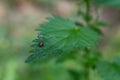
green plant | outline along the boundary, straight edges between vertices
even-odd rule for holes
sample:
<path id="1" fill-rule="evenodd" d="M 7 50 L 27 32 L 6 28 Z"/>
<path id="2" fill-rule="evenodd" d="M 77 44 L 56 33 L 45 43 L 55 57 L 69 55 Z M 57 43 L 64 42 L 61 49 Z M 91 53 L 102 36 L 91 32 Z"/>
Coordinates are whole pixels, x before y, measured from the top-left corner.
<path id="1" fill-rule="evenodd" d="M 90 12 L 91 7 L 94 3 L 99 4 L 101 4 L 105 6 L 110 6 L 119 8 L 120 1 L 118 0 L 113 0 L 115 1 L 109 0 L 83 0 L 83 3 L 86 7 L 85 11 L 80 9 L 79 8 L 77 16 L 81 16 L 85 23 L 85 24 L 82 23 L 76 20 L 77 21 L 74 21 L 66 19 L 60 18 L 62 17 L 55 16 L 47 19 L 48 21 L 40 26 L 37 30 L 39 32 L 38 37 L 37 39 L 33 40 L 33 46 L 32 44 L 33 49 L 31 51 L 32 54 L 27 58 L 26 62 L 30 62 L 36 60 L 34 59 L 39 59 L 42 61 L 50 60 L 51 59 L 55 57 L 56 58 L 56 62 L 63 62 L 67 59 L 72 58 L 79 61 L 79 62 L 82 66 L 83 67 L 81 72 L 77 74 L 81 77 L 75 78 L 73 79 L 76 80 L 92 80 L 90 79 L 91 69 L 93 72 L 97 72 L 104 80 L 119 80 L 120 78 L 120 67 L 119 58 L 117 58 L 111 62 L 108 61 L 103 58 L 101 53 L 100 52 L 96 47 L 100 41 L 100 37 L 102 36 L 102 31 L 98 28 L 106 25 L 107 24 L 99 20 L 99 17 L 94 18 L 91 14 L 91 10 Z M 73 73 L 78 73 L 71 70 L 68 71 L 72 74 L 73 77 Z M 78 7 L 80 8 L 79 1 L 78 3 Z"/>

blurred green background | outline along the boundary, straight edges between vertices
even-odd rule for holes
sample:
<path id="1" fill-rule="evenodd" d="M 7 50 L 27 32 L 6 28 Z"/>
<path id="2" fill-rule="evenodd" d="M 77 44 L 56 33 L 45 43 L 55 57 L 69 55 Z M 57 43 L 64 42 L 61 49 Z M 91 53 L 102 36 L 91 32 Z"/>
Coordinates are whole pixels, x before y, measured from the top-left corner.
<path id="1" fill-rule="evenodd" d="M 30 45 L 32 44 L 31 42 L 37 35 L 35 31 L 35 30 L 39 25 L 41 23 L 45 20 L 45 18 L 52 15 L 52 14 L 56 14 L 61 16 L 64 17 L 72 17 L 74 20 L 74 17 L 76 13 L 77 8 L 76 4 L 76 0 L 0 0 L 0 80 L 78 80 L 77 77 L 78 79 L 80 73 L 79 73 L 82 69 L 82 67 L 77 60 L 72 59 L 68 59 L 65 61 L 61 63 L 56 64 L 54 59 L 53 59 L 49 61 L 40 63 L 40 62 L 29 63 L 25 63 L 25 59 L 29 56 Z M 120 11 L 115 9 L 109 8 L 104 7 L 102 12 L 101 13 L 101 19 L 103 19 L 103 21 L 108 21 L 106 22 L 111 23 L 111 26 L 107 28 L 102 29 L 104 33 L 103 40 L 102 38 L 101 44 L 99 47 L 103 54 L 105 59 L 111 60 L 112 58 L 116 56 L 120 56 L 120 39 L 119 14 L 118 14 Z M 97 76 L 95 79 L 91 71 L 91 80 L 99 80 Z M 113 19 L 110 21 L 109 17 Z M 110 11 L 112 12 L 113 10 L 113 13 L 109 13 Z"/>

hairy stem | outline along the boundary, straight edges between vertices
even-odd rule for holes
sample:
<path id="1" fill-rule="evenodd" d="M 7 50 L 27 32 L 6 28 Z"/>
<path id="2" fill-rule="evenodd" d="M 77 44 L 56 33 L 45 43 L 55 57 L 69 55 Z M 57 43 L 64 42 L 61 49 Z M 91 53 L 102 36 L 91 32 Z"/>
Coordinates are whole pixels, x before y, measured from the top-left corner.
<path id="1" fill-rule="evenodd" d="M 82 80 L 90 80 L 90 75 L 89 77 L 90 72 L 90 68 L 91 68 L 88 62 L 84 63 L 83 62 L 84 69 L 82 74 L 83 76 L 82 75 Z M 90 26 L 90 19 L 91 21 L 90 16 L 90 0 L 82 0 L 85 2 L 86 6 L 86 18 L 85 19 L 87 26 Z M 88 55 L 90 51 L 90 50 L 86 48 L 85 51 L 84 55 L 83 55 L 85 59 L 87 55 L 88 57 Z M 80 7 L 81 1 L 79 0 L 78 7 L 79 11 L 78 9 L 78 15 L 82 14 L 81 13 Z M 80 22 L 76 23 L 79 24 L 79 23 Z"/>

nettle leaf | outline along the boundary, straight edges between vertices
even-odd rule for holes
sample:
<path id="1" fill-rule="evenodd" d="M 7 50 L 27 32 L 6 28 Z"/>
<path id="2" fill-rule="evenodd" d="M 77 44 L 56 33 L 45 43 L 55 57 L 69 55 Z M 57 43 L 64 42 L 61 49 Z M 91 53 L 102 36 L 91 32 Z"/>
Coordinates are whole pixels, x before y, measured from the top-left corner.
<path id="1" fill-rule="evenodd" d="M 95 3 L 100 4 L 106 6 L 115 7 L 116 8 L 120 8 L 120 0 L 93 0 Z"/>
<path id="2" fill-rule="evenodd" d="M 97 67 L 98 73 L 104 80 L 120 80 L 120 63 L 117 62 L 119 61 L 114 60 L 116 61 L 111 62 L 111 63 L 106 61 L 102 61 L 98 63 Z M 120 59 L 119 58 L 119 60 L 120 60 Z"/>
<path id="3" fill-rule="evenodd" d="M 32 61 L 35 57 L 36 55 L 36 58 L 39 58 L 56 56 L 60 55 L 62 53 L 69 53 L 80 50 L 81 49 L 87 48 L 91 48 L 95 46 L 98 43 L 99 39 L 99 34 L 90 28 L 86 27 L 80 27 L 78 28 L 75 24 L 75 23 L 69 20 L 58 17 L 53 17 L 55 18 L 48 18 L 48 22 L 45 23 L 41 25 L 37 31 L 41 33 L 40 34 L 38 38 L 33 41 L 33 46 L 32 44 L 33 50 L 31 52 L 33 53 L 32 56 L 28 57 L 29 58 L 25 61 L 27 62 Z M 44 42 L 44 46 L 40 47 L 39 45 L 42 40 Z"/>

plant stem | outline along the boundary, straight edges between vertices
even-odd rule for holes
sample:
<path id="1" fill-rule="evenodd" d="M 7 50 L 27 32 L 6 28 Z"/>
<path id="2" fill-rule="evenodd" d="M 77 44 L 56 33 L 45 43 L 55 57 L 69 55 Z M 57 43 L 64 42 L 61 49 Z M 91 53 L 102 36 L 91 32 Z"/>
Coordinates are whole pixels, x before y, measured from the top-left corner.
<path id="1" fill-rule="evenodd" d="M 89 0 L 85 0 L 86 4 L 86 10 L 87 14 L 90 14 L 90 1 Z"/>
<path id="2" fill-rule="evenodd" d="M 84 0 L 86 4 L 86 15 L 87 17 L 86 22 L 88 26 L 90 23 L 90 0 Z"/>
<path id="3" fill-rule="evenodd" d="M 88 61 L 84 63 L 83 64 L 84 68 L 83 72 L 84 71 L 82 74 L 83 76 L 82 80 L 90 80 L 90 75 L 89 77 L 90 72 L 90 68 L 91 68 L 88 62 Z M 84 1 L 86 5 L 86 16 L 85 14 L 86 18 L 85 19 L 87 26 L 90 26 L 90 20 L 91 22 L 90 13 L 90 0 L 84 0 Z M 86 48 L 84 51 L 85 51 L 84 55 L 83 55 L 85 59 L 87 57 L 90 51 L 90 50 Z M 80 9 L 80 2 L 79 0 L 78 7 Z M 80 10 L 79 9 L 78 14 L 79 16 L 81 11 Z"/>
<path id="4" fill-rule="evenodd" d="M 89 66 L 87 65 L 85 65 L 85 69 L 84 78 L 85 80 L 89 80 Z"/>
<path id="5" fill-rule="evenodd" d="M 88 61 L 85 63 L 84 62 L 84 66 L 85 74 L 84 73 L 85 80 L 89 80 L 89 71 L 90 67 Z M 90 51 L 87 47 L 85 50 L 84 56 L 87 60 L 87 57 Z"/>
<path id="6" fill-rule="evenodd" d="M 90 0 L 84 0 L 86 5 L 86 20 L 85 18 L 87 26 L 90 26 L 90 21 L 91 19 L 90 16 L 91 18 L 90 13 Z M 85 68 L 84 72 L 85 70 L 84 76 L 84 80 L 90 80 L 89 73 L 89 71 L 90 67 L 88 62 L 87 61 L 84 65 L 84 70 Z M 85 54 L 84 55 L 86 59 L 86 55 L 87 57 L 90 51 L 87 47 L 85 50 Z"/>

